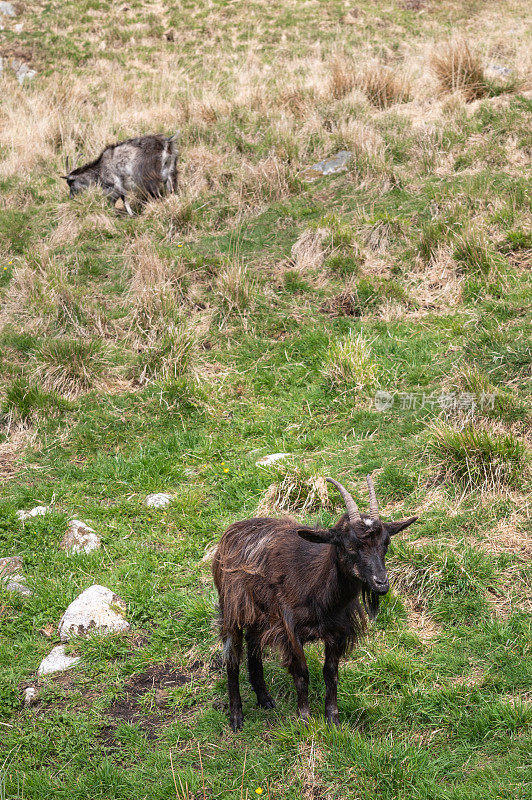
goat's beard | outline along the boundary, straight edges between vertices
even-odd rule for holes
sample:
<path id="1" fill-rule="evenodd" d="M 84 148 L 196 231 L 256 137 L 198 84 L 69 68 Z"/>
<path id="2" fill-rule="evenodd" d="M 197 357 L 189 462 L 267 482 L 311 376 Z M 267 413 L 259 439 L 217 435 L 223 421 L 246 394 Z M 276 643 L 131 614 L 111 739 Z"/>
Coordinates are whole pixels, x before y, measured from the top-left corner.
<path id="1" fill-rule="evenodd" d="M 375 619 L 379 609 L 380 595 L 370 589 L 365 585 L 362 586 L 362 600 L 366 613 L 371 620 Z"/>

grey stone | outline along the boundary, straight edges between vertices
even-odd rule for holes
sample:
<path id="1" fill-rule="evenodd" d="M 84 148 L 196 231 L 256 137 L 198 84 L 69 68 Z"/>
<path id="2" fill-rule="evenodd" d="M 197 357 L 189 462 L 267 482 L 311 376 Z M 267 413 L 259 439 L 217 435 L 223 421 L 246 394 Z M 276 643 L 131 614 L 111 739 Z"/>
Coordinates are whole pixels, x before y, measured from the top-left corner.
<path id="1" fill-rule="evenodd" d="M 147 507 L 154 508 L 162 508 L 166 506 L 171 503 L 173 499 L 173 495 L 168 494 L 164 493 L 155 493 L 147 496 L 145 502 Z"/>
<path id="2" fill-rule="evenodd" d="M 83 636 L 91 633 L 110 634 L 129 630 L 130 626 L 124 616 L 126 609 L 124 601 L 108 588 L 95 584 L 84 591 L 68 606 L 59 623 L 58 629 L 59 637 L 63 642 L 75 636 Z"/>
<path id="3" fill-rule="evenodd" d="M 87 554 L 99 548 L 101 544 L 100 539 L 93 529 L 80 520 L 71 520 L 69 524 L 60 546 L 70 554 L 74 554 L 83 553 Z"/>
<path id="4" fill-rule="evenodd" d="M 503 77 L 508 77 L 512 74 L 512 70 L 506 67 L 500 65 L 494 64 L 489 64 L 487 67 L 487 71 Z"/>
<path id="5" fill-rule="evenodd" d="M 22 577 L 17 580 L 13 580 L 7 581 L 6 585 L 6 589 L 12 592 L 17 593 L 23 596 L 30 596 L 34 593 L 22 582 Z"/>
<path id="6" fill-rule="evenodd" d="M 300 177 L 308 183 L 328 175 L 346 171 L 349 163 L 353 157 L 349 151 L 340 151 L 332 156 L 311 166 L 306 168 L 300 173 Z"/>
<path id="7" fill-rule="evenodd" d="M 267 455 L 260 458 L 256 461 L 256 465 L 261 466 L 268 466 L 291 455 L 288 453 L 275 453 L 273 454 Z"/>
<path id="8" fill-rule="evenodd" d="M 0 558 L 0 580 L 5 586 L 8 591 L 15 592 L 24 596 L 29 596 L 33 592 L 25 585 L 25 579 L 22 572 L 22 559 L 18 556 L 13 557 L 8 557 Z"/>
<path id="9" fill-rule="evenodd" d="M 31 80 L 36 76 L 37 72 L 29 67 L 25 62 L 20 62 L 14 59 L 11 63 L 12 68 L 15 72 L 18 81 L 20 85 L 26 80 Z"/>
<path id="10" fill-rule="evenodd" d="M 10 2 L 6 2 L 3 0 L 0 3 L 0 14 L 10 17 L 15 17 L 16 13 L 14 7 Z"/>
<path id="11" fill-rule="evenodd" d="M 34 687 L 30 686 L 25 689 L 24 694 L 24 705 L 28 707 L 34 704 L 37 700 L 38 695 L 37 691 Z"/>
<path id="12" fill-rule="evenodd" d="M 65 648 L 62 644 L 55 647 L 47 657 L 43 659 L 38 669 L 37 673 L 39 676 L 43 676 L 69 669 L 79 663 L 81 659 L 78 657 L 74 657 L 68 656 L 65 652 Z"/>
<path id="13" fill-rule="evenodd" d="M 30 518 L 38 516 L 42 516 L 49 512 L 49 507 L 45 506 L 38 506 L 28 511 L 24 510 L 20 510 L 16 512 L 16 514 L 19 520 L 23 521 Z"/>

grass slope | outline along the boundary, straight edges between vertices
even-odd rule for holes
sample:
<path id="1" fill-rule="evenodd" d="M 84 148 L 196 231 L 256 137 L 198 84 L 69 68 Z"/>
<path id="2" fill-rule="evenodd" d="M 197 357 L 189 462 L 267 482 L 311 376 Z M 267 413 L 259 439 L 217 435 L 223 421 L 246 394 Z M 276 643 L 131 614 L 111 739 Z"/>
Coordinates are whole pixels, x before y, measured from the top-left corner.
<path id="1" fill-rule="evenodd" d="M 0 797 L 116 800 L 249 797 L 294 798 L 422 798 L 457 800 L 530 796 L 530 543 L 528 523 L 531 226 L 529 201 L 530 113 L 525 2 L 331 2 L 160 3 L 75 0 L 17 6 L 17 17 L 4 19 L 0 111 L 0 475 L 0 556 L 21 555 L 32 596 L 20 597 L 0 588 Z M 308 647 L 313 721 L 308 730 L 296 722 L 292 682 L 273 656 L 266 659 L 266 678 L 278 703 L 275 712 L 257 709 L 245 674 L 242 681 L 246 726 L 238 736 L 228 732 L 225 679 L 213 624 L 215 597 L 206 553 L 228 523 L 266 508 L 289 510 L 305 519 L 329 523 L 341 509 L 321 501 L 315 478 L 328 474 L 343 480 L 365 504 L 364 475 L 373 469 L 383 516 L 421 515 L 415 529 L 390 549 L 391 590 L 372 629 L 340 668 L 340 730 L 328 730 L 322 719 L 321 648 Z M 133 220 L 114 212 L 96 191 L 69 203 L 60 175 L 66 155 L 89 159 L 110 141 L 146 132 L 181 130 L 180 193 L 149 205 Z M 130 634 L 75 640 L 66 648 L 83 659 L 80 667 L 38 683 L 34 671 L 57 642 L 56 625 L 67 604 L 94 582 L 109 586 L 127 602 Z M 90 555 L 67 556 L 59 547 L 69 518 L 82 518 L 102 536 L 102 549 Z M 349 172 L 307 185 L 298 178 L 300 170 L 342 148 L 355 154 Z M 144 497 L 155 490 L 175 493 L 175 501 L 163 511 L 145 508 Z M 38 69 L 37 77 L 19 86 L 9 64 L 14 57 Z M 21 523 L 14 511 L 48 503 L 52 513 Z M 256 467 L 257 456 L 282 451 L 293 455 L 273 467 Z M 23 708 L 23 689 L 38 685 L 37 705 Z"/>

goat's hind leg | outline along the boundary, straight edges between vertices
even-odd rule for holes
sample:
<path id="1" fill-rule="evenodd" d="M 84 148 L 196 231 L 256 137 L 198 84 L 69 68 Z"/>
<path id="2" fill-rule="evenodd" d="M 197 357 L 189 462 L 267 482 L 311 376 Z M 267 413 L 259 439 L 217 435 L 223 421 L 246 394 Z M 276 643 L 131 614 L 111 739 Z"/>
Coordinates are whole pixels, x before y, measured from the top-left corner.
<path id="1" fill-rule="evenodd" d="M 264 679 L 262 656 L 261 648 L 259 638 L 255 630 L 251 629 L 246 632 L 247 654 L 247 658 L 249 677 L 253 689 L 256 694 L 258 706 L 265 708 L 275 708 L 275 703 L 267 689 Z"/>
<path id="2" fill-rule="evenodd" d="M 229 700 L 230 718 L 230 726 L 234 732 L 242 729 L 243 725 L 243 717 L 242 704 L 239 686 L 239 672 L 242 650 L 243 630 L 238 628 L 226 633 L 223 637 L 223 643 L 224 657 L 226 662 Z"/>
<path id="3" fill-rule="evenodd" d="M 297 702 L 299 717 L 305 722 L 310 721 L 310 711 L 308 699 L 309 677 L 309 672 L 304 654 L 299 654 L 293 653 L 288 660 L 287 667 L 294 681 L 297 695 Z"/>

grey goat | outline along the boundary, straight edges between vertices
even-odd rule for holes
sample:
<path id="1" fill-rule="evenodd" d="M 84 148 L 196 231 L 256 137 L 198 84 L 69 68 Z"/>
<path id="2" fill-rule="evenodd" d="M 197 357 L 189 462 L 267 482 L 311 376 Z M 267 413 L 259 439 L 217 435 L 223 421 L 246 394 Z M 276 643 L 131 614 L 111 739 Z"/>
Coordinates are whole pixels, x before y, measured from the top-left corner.
<path id="1" fill-rule="evenodd" d="M 144 198 L 153 197 L 160 197 L 163 187 L 169 192 L 174 192 L 177 187 L 177 169 L 176 165 L 178 154 L 177 144 L 178 134 L 169 137 L 159 134 L 134 138 L 106 147 L 97 159 L 83 166 L 69 171 L 68 160 L 66 164 L 67 174 L 62 176 L 67 181 L 71 198 L 91 185 L 99 185 L 114 204 L 121 198 L 128 214 L 132 217 L 133 213 L 126 194 L 133 191 Z"/>

